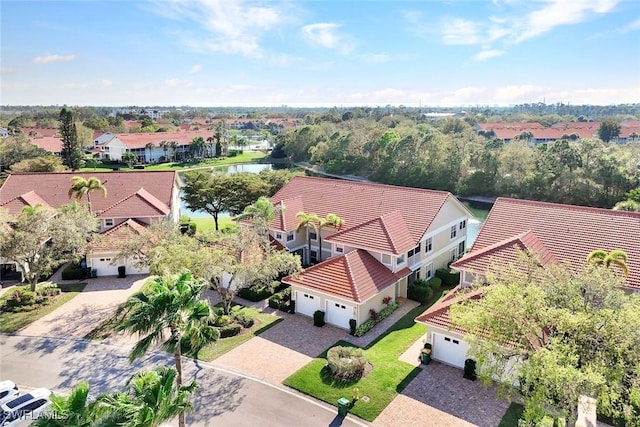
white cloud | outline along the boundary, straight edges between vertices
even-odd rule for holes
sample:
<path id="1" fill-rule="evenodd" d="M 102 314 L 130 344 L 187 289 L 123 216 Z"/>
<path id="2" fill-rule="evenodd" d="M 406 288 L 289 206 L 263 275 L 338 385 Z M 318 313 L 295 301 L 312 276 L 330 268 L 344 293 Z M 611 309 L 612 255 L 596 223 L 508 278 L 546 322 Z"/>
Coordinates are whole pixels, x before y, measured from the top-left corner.
<path id="1" fill-rule="evenodd" d="M 53 54 L 55 55 L 38 56 L 33 58 L 33 63 L 43 64 L 59 62 L 67 62 L 75 60 L 78 56 L 73 54 L 71 55 L 61 55 Z"/>
<path id="2" fill-rule="evenodd" d="M 488 50 L 483 50 L 475 55 L 473 58 L 476 61 L 482 61 L 503 55 L 507 52 L 503 50 L 487 49 Z"/>
<path id="3" fill-rule="evenodd" d="M 301 30 L 305 39 L 312 44 L 330 49 L 337 49 L 342 53 L 347 54 L 353 50 L 353 45 L 347 38 L 338 32 L 340 25 L 335 23 L 316 23 L 303 26 Z"/>
<path id="4" fill-rule="evenodd" d="M 197 73 L 201 71 L 202 67 L 200 64 L 194 64 L 189 71 L 189 74 L 193 74 Z"/>
<path id="5" fill-rule="evenodd" d="M 65 88 L 72 89 L 85 89 L 91 86 L 89 83 L 67 83 L 63 84 L 64 89 Z"/>
<path id="6" fill-rule="evenodd" d="M 365 62 L 370 63 L 376 64 L 389 62 L 393 60 L 392 56 L 387 54 L 379 53 L 370 53 L 366 54 L 359 55 Z"/>
<path id="7" fill-rule="evenodd" d="M 261 57 L 260 37 L 267 31 L 275 29 L 287 19 L 284 6 L 259 6 L 250 4 L 243 0 L 207 0 L 189 1 L 172 0 L 156 2 L 153 9 L 156 13 L 171 19 L 187 20 L 195 22 L 200 28 L 206 30 L 206 35 L 183 32 L 184 43 L 195 50 L 231 54 L 241 54 L 247 56 Z"/>
<path id="8" fill-rule="evenodd" d="M 101 82 L 102 85 L 107 88 L 112 86 L 113 84 L 113 82 L 112 81 L 107 79 L 103 79 Z"/>
<path id="9" fill-rule="evenodd" d="M 640 29 L 640 18 L 639 18 L 620 29 L 620 33 L 626 33 L 638 30 Z"/>
<path id="10" fill-rule="evenodd" d="M 173 88 L 178 87 L 188 88 L 193 86 L 193 82 L 189 80 L 185 79 L 173 78 L 168 78 L 170 79 L 165 79 L 163 83 L 167 87 Z"/>
<path id="11" fill-rule="evenodd" d="M 494 102 L 501 104 L 519 103 L 526 99 L 537 100 L 545 95 L 549 90 L 548 88 L 532 85 L 510 85 L 496 88 L 493 96 Z"/>

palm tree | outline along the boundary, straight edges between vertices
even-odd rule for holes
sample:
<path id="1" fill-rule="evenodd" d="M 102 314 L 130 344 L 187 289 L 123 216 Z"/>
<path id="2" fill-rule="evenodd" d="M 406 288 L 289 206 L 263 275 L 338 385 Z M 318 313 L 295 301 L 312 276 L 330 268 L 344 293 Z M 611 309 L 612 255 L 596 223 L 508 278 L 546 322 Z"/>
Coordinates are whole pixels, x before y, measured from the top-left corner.
<path id="1" fill-rule="evenodd" d="M 627 211 L 636 212 L 640 212 L 640 203 L 634 200 L 628 199 L 630 200 L 626 200 L 618 202 L 613 208 L 613 210 Z"/>
<path id="2" fill-rule="evenodd" d="M 145 149 L 149 151 L 149 163 L 151 163 L 153 159 L 152 158 L 152 152 L 155 147 L 155 145 L 153 142 L 149 142 L 145 145 Z"/>
<path id="3" fill-rule="evenodd" d="M 628 256 L 624 251 L 619 249 L 615 249 L 607 253 L 605 250 L 598 249 L 591 252 L 587 257 L 587 263 L 600 266 L 607 268 L 614 265 L 621 269 L 621 270 L 624 275 L 628 275 L 628 264 L 627 266 Z"/>
<path id="4" fill-rule="evenodd" d="M 162 348 L 173 353 L 177 372 L 177 383 L 179 389 L 182 385 L 181 345 L 183 338 L 197 340 L 199 345 L 203 344 L 200 338 L 209 337 L 212 343 L 217 338 L 217 334 L 207 329 L 216 329 L 211 325 L 213 316 L 210 304 L 200 297 L 206 282 L 202 280 L 193 280 L 189 271 L 178 275 L 158 277 L 151 281 L 147 289 L 132 295 L 124 304 L 121 310 L 122 322 L 116 327 L 116 331 L 125 331 L 131 334 L 137 333 L 140 339 L 133 348 L 129 357 L 132 361 L 146 354 L 153 344 L 160 344 Z M 179 418 L 179 427 L 184 427 L 184 414 L 180 413 Z"/>
<path id="5" fill-rule="evenodd" d="M 83 381 L 73 388 L 70 394 L 66 397 L 55 394 L 50 395 L 51 405 L 50 410 L 58 416 L 52 417 L 43 417 L 39 418 L 31 425 L 39 427 L 65 427 L 69 426 L 84 427 L 90 427 L 96 424 L 98 404 L 89 392 L 89 385 L 87 381 Z"/>
<path id="6" fill-rule="evenodd" d="M 307 237 L 308 247 L 307 258 L 308 264 L 311 264 L 311 240 L 308 233 L 312 230 L 318 235 L 318 225 L 320 221 L 320 217 L 315 213 L 297 212 L 296 217 L 299 221 L 296 231 L 298 232 L 304 227 L 307 231 Z"/>
<path id="7" fill-rule="evenodd" d="M 208 141 L 209 155 L 210 157 L 214 157 L 215 141 L 215 136 L 211 136 L 206 139 L 207 143 Z"/>
<path id="8" fill-rule="evenodd" d="M 159 146 L 163 149 L 164 153 L 164 157 L 166 162 L 170 161 L 169 160 L 167 154 L 167 153 L 169 146 L 169 142 L 165 140 L 162 140 L 159 144 Z"/>
<path id="9" fill-rule="evenodd" d="M 319 261 L 322 262 L 322 237 L 321 233 L 323 227 L 329 226 L 337 229 L 338 231 L 344 225 L 345 221 L 336 214 L 329 213 L 323 218 L 319 218 L 317 225 L 319 245 L 320 248 L 319 253 Z"/>
<path id="10" fill-rule="evenodd" d="M 274 220 L 277 214 L 281 211 L 281 207 L 275 207 L 268 197 L 261 196 L 258 200 L 244 209 L 243 213 L 236 217 L 238 220 L 249 219 L 253 222 L 253 226 L 261 237 L 268 235 L 270 223 Z M 266 245 L 265 250 L 269 249 L 268 239 L 266 239 Z"/>
<path id="11" fill-rule="evenodd" d="M 171 420 L 177 416 L 183 420 L 185 412 L 192 410 L 193 405 L 190 399 L 197 387 L 197 383 L 193 380 L 188 386 L 176 385 L 179 377 L 177 369 L 171 367 L 162 366 L 150 371 L 142 371 L 135 374 L 127 381 L 124 392 L 117 392 L 100 397 L 101 411 L 107 414 L 102 421 L 104 425 L 110 425 L 154 427 Z"/>
<path id="12" fill-rule="evenodd" d="M 170 141 L 169 143 L 168 141 L 168 146 L 171 150 L 171 157 L 173 162 L 177 161 L 176 160 L 176 152 L 178 147 L 178 143 L 175 141 Z"/>
<path id="13" fill-rule="evenodd" d="M 107 191 L 100 179 L 93 177 L 86 179 L 80 176 L 75 176 L 71 178 L 72 185 L 68 192 L 69 197 L 74 197 L 76 201 L 80 201 L 85 194 L 88 201 L 89 209 L 91 212 L 91 204 L 90 193 L 93 191 L 100 191 L 106 199 L 107 195 Z"/>

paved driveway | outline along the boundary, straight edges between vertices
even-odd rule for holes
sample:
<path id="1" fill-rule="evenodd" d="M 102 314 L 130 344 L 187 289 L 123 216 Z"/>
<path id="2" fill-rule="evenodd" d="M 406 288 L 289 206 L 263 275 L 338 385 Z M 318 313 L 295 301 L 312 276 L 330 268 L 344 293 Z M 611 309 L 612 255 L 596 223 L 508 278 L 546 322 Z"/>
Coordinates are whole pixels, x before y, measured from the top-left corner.
<path id="1" fill-rule="evenodd" d="M 422 365 L 422 370 L 418 375 L 405 389 L 376 419 L 374 424 L 380 426 L 397 426 L 401 425 L 422 426 L 436 426 L 459 427 L 474 425 L 482 427 L 493 427 L 497 426 L 509 405 L 508 400 L 497 400 L 495 388 L 484 388 L 479 381 L 469 381 L 462 377 L 463 371 L 434 361 L 429 365 Z"/>
<path id="2" fill-rule="evenodd" d="M 113 314 L 119 305 L 127 299 L 129 295 L 139 290 L 148 279 L 148 275 L 130 275 L 125 278 L 119 278 L 112 276 L 88 279 L 88 284 L 81 293 L 54 311 L 32 323 L 18 332 L 19 335 L 77 338 L 82 338 L 104 320 Z M 121 334 L 117 334 L 108 338 L 106 342 L 113 344 L 130 345 L 133 341 L 132 337 Z M 64 282 L 55 274 L 51 280 L 58 283 Z"/>

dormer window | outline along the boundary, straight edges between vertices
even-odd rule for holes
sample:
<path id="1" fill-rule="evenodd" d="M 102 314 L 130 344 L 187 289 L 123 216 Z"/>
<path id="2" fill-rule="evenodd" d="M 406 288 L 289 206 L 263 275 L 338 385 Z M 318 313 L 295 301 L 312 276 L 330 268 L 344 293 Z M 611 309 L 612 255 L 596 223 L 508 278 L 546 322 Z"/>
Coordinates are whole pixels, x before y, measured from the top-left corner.
<path id="1" fill-rule="evenodd" d="M 309 240 L 317 240 L 317 233 L 314 231 L 309 231 Z"/>
<path id="2" fill-rule="evenodd" d="M 113 227 L 114 224 L 114 220 L 112 219 L 104 219 L 104 226 L 107 227 Z"/>

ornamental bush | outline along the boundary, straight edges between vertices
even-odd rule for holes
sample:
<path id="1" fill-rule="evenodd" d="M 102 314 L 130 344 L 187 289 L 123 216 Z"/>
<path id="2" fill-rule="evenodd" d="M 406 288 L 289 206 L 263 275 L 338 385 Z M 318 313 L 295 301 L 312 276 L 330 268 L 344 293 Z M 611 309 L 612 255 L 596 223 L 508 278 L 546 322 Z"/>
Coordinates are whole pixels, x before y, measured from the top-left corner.
<path id="1" fill-rule="evenodd" d="M 441 278 L 442 282 L 446 285 L 450 286 L 459 283 L 460 277 L 460 272 L 447 268 L 441 268 L 436 270 L 436 276 Z"/>
<path id="2" fill-rule="evenodd" d="M 362 349 L 354 347 L 337 346 L 330 349 L 327 354 L 327 366 L 332 376 L 337 379 L 346 380 L 355 380 L 361 378 L 363 374 L 368 362 Z"/>
<path id="3" fill-rule="evenodd" d="M 220 338 L 225 338 L 235 336 L 239 334 L 242 328 L 242 326 L 238 324 L 230 324 L 219 329 L 220 334 Z"/>
<path id="4" fill-rule="evenodd" d="M 407 298 L 416 301 L 420 302 L 421 304 L 425 304 L 433 294 L 433 291 L 431 287 L 420 286 L 416 286 L 410 285 L 407 290 Z"/>

